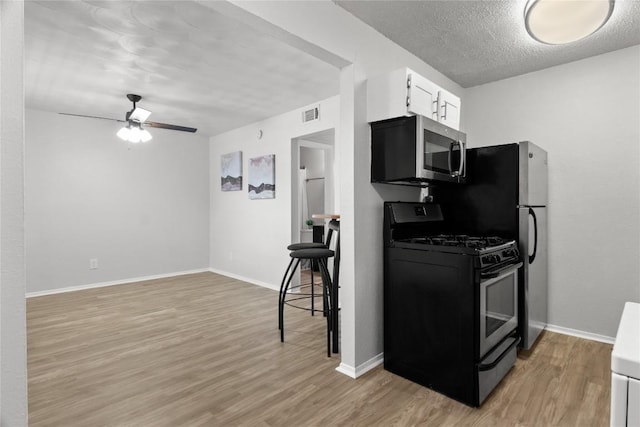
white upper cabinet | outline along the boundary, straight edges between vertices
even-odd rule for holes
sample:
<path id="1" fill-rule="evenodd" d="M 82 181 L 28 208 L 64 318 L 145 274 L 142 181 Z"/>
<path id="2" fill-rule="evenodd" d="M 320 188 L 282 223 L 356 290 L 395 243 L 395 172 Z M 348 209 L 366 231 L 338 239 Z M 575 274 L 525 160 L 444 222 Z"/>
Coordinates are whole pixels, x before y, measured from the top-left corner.
<path id="1" fill-rule="evenodd" d="M 407 76 L 407 113 L 420 115 L 437 120 L 438 102 L 438 96 L 440 88 L 432 82 L 421 76 L 410 71 Z"/>
<path id="2" fill-rule="evenodd" d="M 444 90 L 432 82 L 408 68 L 401 68 L 390 73 L 370 78 L 367 82 L 367 121 L 371 122 L 409 115 L 421 115 L 438 121 L 459 131 L 460 105 L 460 98 Z"/>
<path id="3" fill-rule="evenodd" d="M 452 128 L 459 130 L 460 116 L 460 107 L 461 103 L 460 98 L 442 89 L 439 91 L 438 112 L 438 121 Z"/>

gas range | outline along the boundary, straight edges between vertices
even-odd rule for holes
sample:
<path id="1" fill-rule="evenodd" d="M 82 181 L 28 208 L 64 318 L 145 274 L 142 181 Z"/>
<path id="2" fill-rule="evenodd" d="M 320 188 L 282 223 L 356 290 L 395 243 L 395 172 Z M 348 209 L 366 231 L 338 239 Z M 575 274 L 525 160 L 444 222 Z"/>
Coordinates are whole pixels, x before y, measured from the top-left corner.
<path id="1" fill-rule="evenodd" d="M 388 370 L 472 406 L 479 406 L 515 363 L 519 337 L 516 332 L 518 324 L 518 274 L 522 265 L 516 242 L 498 235 L 486 235 L 469 225 L 448 221 L 437 204 L 398 202 L 385 202 L 383 235 L 384 241 L 384 367 Z"/>

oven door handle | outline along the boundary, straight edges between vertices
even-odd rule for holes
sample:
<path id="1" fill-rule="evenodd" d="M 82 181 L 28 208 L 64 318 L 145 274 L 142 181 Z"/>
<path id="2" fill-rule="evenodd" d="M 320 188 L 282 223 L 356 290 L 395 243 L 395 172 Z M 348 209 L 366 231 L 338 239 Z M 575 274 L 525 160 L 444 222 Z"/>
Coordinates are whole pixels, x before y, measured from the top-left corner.
<path id="1" fill-rule="evenodd" d="M 485 371 L 490 370 L 496 367 L 509 352 L 521 341 L 521 337 L 516 336 L 514 340 L 500 355 L 497 359 L 490 363 L 486 364 L 478 364 L 478 371 Z"/>
<path id="2" fill-rule="evenodd" d="M 511 273 L 519 268 L 523 265 L 523 262 L 519 262 L 515 264 L 511 264 L 509 267 L 493 272 L 481 273 L 481 279 L 491 279 L 510 274 Z"/>

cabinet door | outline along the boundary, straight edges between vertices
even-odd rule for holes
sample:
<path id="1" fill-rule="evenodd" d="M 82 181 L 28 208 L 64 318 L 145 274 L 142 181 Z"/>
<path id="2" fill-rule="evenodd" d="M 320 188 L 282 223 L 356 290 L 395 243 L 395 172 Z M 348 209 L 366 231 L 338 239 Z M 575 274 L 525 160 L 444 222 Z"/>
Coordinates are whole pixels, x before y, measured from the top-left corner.
<path id="1" fill-rule="evenodd" d="M 438 121 L 454 129 L 459 130 L 460 124 L 460 98 L 444 90 L 440 90 L 439 94 L 438 111 Z"/>
<path id="2" fill-rule="evenodd" d="M 411 72 L 407 77 L 409 79 L 408 86 L 407 112 L 420 115 L 436 120 L 437 120 L 437 111 L 438 95 L 440 88 L 436 85 L 425 78 L 415 73 Z"/>
<path id="3" fill-rule="evenodd" d="M 629 379 L 628 391 L 627 426 L 640 426 L 640 380 L 635 379 L 630 377 Z"/>
<path id="4" fill-rule="evenodd" d="M 626 427 L 627 423 L 627 411 L 628 389 L 628 377 L 616 374 L 617 373 L 612 372 L 611 385 L 611 395 L 610 418 L 610 427 Z"/>

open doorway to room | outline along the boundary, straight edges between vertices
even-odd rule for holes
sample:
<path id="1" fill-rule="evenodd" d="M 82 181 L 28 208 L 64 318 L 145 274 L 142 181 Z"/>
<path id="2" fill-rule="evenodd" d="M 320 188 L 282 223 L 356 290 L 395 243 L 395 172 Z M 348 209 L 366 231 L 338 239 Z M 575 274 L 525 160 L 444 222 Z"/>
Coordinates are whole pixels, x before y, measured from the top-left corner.
<path id="1" fill-rule="evenodd" d="M 298 137 L 292 140 L 292 166 L 291 175 L 292 189 L 291 193 L 292 201 L 291 242 L 305 242 L 320 241 L 326 233 L 325 221 L 321 219 L 312 219 L 313 214 L 336 213 L 337 188 L 334 171 L 335 135 L 334 128 Z M 306 275 L 311 265 L 302 265 L 301 274 Z M 294 277 L 292 285 L 300 283 L 300 274 Z M 316 281 L 320 279 L 318 274 Z"/>

